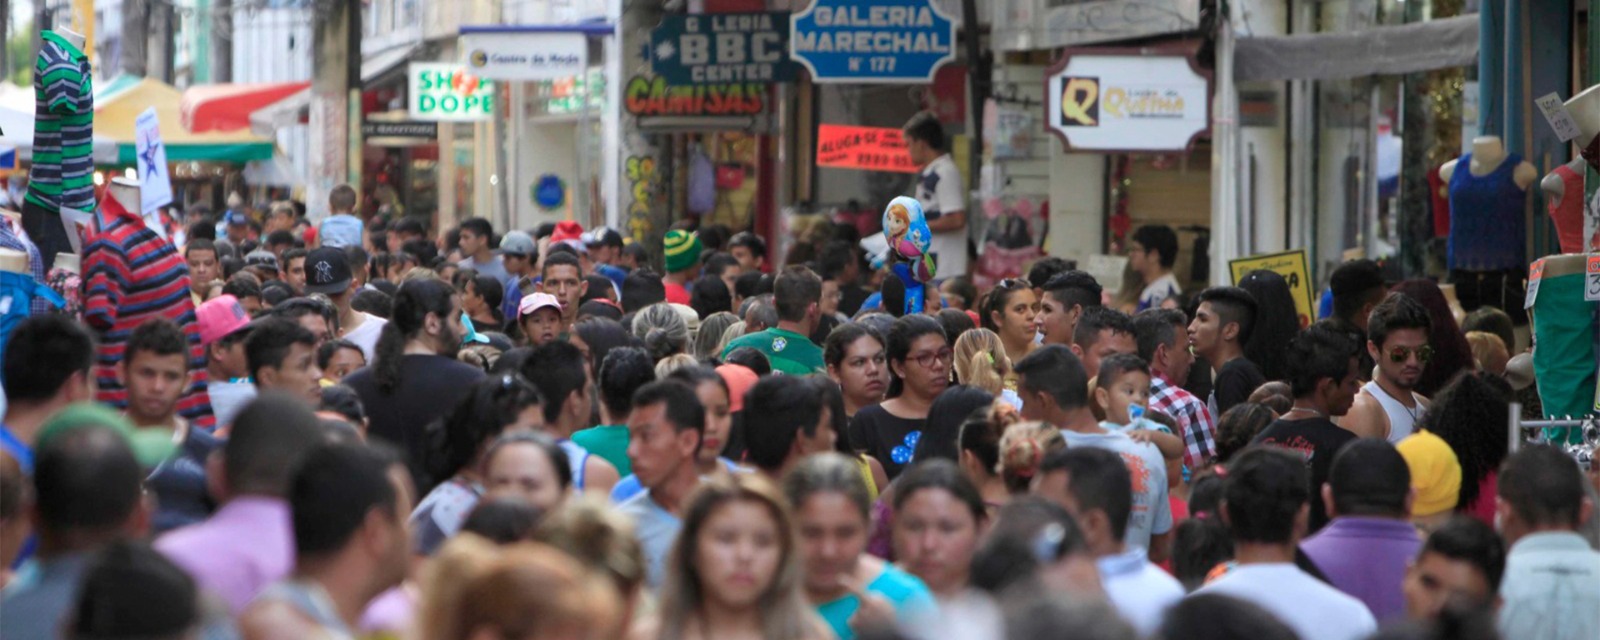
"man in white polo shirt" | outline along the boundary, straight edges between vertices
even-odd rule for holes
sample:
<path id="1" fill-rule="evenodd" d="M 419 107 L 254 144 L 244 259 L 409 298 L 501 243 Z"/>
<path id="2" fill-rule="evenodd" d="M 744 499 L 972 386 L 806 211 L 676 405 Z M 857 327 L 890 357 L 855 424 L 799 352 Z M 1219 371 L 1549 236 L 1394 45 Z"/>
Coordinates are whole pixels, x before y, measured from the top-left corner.
<path id="1" fill-rule="evenodd" d="M 914 196 L 923 208 L 928 227 L 933 234 L 930 252 L 936 260 L 935 278 L 944 279 L 968 274 L 966 193 L 959 169 L 948 151 L 948 142 L 940 122 L 931 114 L 923 113 L 914 117 L 905 125 L 903 132 L 912 162 L 920 168 L 914 187 Z"/>

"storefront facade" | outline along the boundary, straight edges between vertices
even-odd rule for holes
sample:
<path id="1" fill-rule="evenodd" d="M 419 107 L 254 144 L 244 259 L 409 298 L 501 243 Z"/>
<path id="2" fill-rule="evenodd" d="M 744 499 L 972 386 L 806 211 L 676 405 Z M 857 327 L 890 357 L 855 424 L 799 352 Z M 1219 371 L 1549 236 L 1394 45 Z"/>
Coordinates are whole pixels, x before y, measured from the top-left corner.
<path id="1" fill-rule="evenodd" d="M 1182 282 L 1206 282 L 1211 270 L 1204 250 L 1212 226 L 1213 150 L 1207 114 L 1213 94 L 1210 64 L 1202 60 L 1198 2 L 1192 0 L 1062 3 L 1039 0 L 1010 0 L 993 4 L 991 43 L 996 53 L 992 96 L 985 112 L 987 145 L 977 198 L 1002 204 L 1043 197 L 1048 206 L 1045 251 L 1091 268 L 1109 290 L 1121 287 L 1120 263 L 1096 257 L 1123 254 L 1129 232 L 1143 224 L 1167 224 L 1179 232 L 1181 250 L 1175 271 Z M 1138 141 L 1127 136 L 1149 130 L 1139 125 L 1181 121 L 1195 126 Z M 1147 68 L 1161 70 L 1162 76 L 1145 82 Z M 1084 109 L 1097 109 L 1092 119 Z"/>

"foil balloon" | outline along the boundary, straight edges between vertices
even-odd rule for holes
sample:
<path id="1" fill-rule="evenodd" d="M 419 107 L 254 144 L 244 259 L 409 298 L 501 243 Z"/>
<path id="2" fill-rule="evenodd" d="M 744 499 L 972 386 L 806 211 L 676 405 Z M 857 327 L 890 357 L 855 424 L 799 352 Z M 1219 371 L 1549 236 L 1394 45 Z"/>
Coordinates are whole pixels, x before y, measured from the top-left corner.
<path id="1" fill-rule="evenodd" d="M 931 282 L 935 275 L 935 263 L 929 252 L 932 236 L 921 205 L 913 198 L 902 196 L 893 199 L 885 209 L 882 222 L 885 236 L 889 249 L 882 259 L 892 273 L 902 281 L 906 288 L 904 313 L 919 313 L 924 310 L 925 294 L 925 283 Z"/>

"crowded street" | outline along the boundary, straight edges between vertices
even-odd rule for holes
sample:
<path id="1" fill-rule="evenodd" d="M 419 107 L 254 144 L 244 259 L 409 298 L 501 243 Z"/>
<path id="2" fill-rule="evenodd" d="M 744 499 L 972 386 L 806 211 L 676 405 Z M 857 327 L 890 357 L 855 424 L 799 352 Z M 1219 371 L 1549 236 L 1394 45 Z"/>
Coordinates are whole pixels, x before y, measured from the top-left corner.
<path id="1" fill-rule="evenodd" d="M 0 0 L 0 576 L 0 640 L 1600 640 L 1600 0 Z"/>

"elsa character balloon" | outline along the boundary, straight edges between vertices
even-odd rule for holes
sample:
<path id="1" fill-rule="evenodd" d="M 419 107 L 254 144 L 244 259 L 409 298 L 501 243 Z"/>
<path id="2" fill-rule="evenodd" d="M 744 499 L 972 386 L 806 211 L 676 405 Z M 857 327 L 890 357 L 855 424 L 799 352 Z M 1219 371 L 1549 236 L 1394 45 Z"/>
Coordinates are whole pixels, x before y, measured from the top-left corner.
<path id="1" fill-rule="evenodd" d="M 906 288 L 905 313 L 921 312 L 924 307 L 924 284 L 933 280 L 935 272 L 935 261 L 927 252 L 931 242 L 931 232 L 928 228 L 922 208 L 914 198 L 902 196 L 893 199 L 886 208 L 883 217 L 883 227 L 889 250 L 886 255 L 874 262 L 874 268 L 881 268 L 886 261 L 892 273 L 901 279 Z"/>

